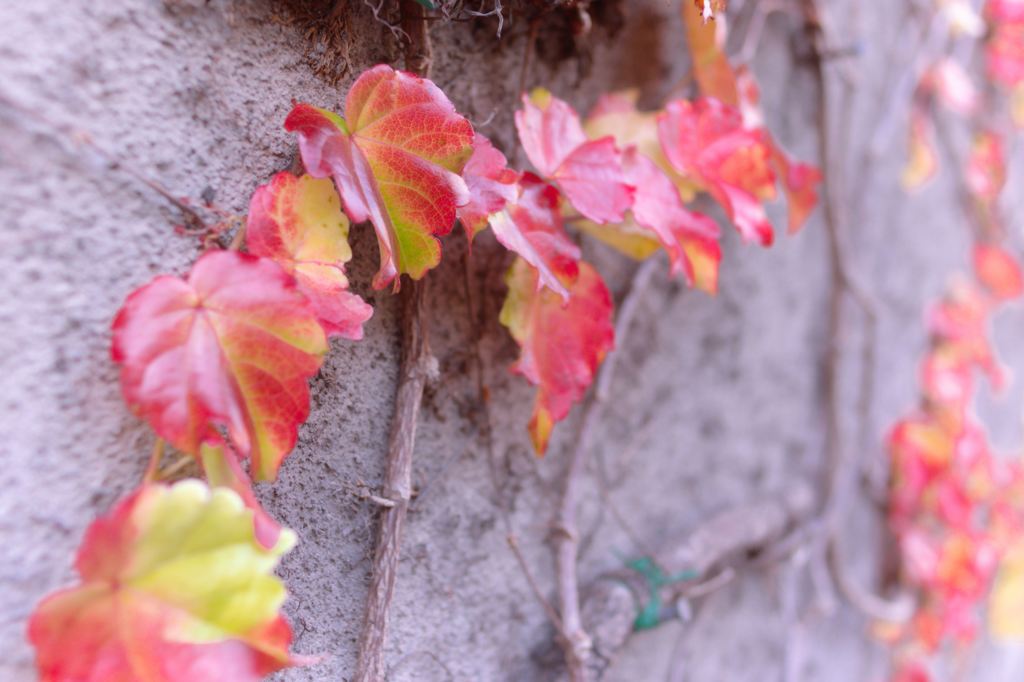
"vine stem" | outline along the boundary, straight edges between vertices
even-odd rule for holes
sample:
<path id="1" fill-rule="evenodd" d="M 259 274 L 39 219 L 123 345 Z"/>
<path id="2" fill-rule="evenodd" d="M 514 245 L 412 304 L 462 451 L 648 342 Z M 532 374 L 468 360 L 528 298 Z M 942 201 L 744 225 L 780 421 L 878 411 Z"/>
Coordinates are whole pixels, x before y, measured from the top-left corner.
<path id="1" fill-rule="evenodd" d="M 158 480 L 159 474 L 159 465 L 162 460 L 165 449 L 165 442 L 163 438 L 158 437 L 154 443 L 151 454 L 143 479 L 143 484 L 150 484 Z"/>
<path id="2" fill-rule="evenodd" d="M 579 548 L 579 531 L 577 521 L 577 512 L 582 478 L 590 451 L 590 445 L 595 427 L 600 417 L 601 407 L 608 397 L 618 357 L 643 295 L 657 266 L 657 259 L 648 259 L 636 270 L 629 289 L 620 307 L 615 329 L 616 349 L 609 354 L 599 370 L 593 393 L 585 407 L 575 448 L 566 473 L 555 528 L 554 547 L 561 625 L 562 646 L 569 677 L 572 682 L 587 682 L 592 679 L 593 643 L 582 622 L 577 568 Z"/>
<path id="3" fill-rule="evenodd" d="M 845 492 L 848 488 L 851 470 L 843 451 L 839 406 L 839 368 L 841 360 L 842 314 L 844 300 L 848 297 L 862 308 L 865 321 L 861 374 L 857 407 L 860 431 L 866 431 L 873 387 L 874 339 L 877 319 L 871 300 L 852 278 L 842 250 L 839 205 L 846 205 L 839 196 L 842 176 L 832 143 L 829 110 L 828 85 L 823 61 L 828 48 L 819 0 L 801 0 L 814 55 L 813 66 L 818 86 L 818 124 L 819 146 L 824 172 L 821 194 L 824 212 L 831 283 L 828 301 L 828 331 L 824 379 L 825 397 L 825 466 L 822 483 L 824 492 L 820 509 L 824 518 L 820 536 L 814 546 L 814 566 L 830 577 L 833 585 L 852 606 L 868 617 L 901 623 L 908 619 L 913 605 L 907 594 L 899 594 L 894 600 L 888 600 L 860 586 L 848 573 L 839 544 L 839 528 Z M 834 607 L 833 597 L 826 592 L 822 598 L 826 611 Z M 848 125 L 841 125 L 843 133 L 847 133 Z M 820 585 L 823 591 L 831 586 Z"/>
<path id="4" fill-rule="evenodd" d="M 425 286 L 420 282 L 411 282 L 401 289 L 403 326 L 402 333 L 402 357 L 395 408 L 389 440 L 387 467 L 382 495 L 393 506 L 382 506 L 370 583 L 359 647 L 359 653 L 354 682 L 378 682 L 384 679 L 384 648 L 387 637 L 390 604 L 394 594 L 404 524 L 412 495 L 411 473 L 416 428 L 424 387 L 429 370 L 430 358 L 422 312 Z"/>
<path id="5" fill-rule="evenodd" d="M 401 290 L 402 342 L 401 362 L 394 411 L 388 445 L 388 455 L 383 494 L 394 505 L 382 507 L 380 523 L 377 530 L 369 590 L 359 642 L 358 660 L 353 682 L 379 682 L 385 679 L 384 650 L 387 638 L 390 605 L 394 594 L 403 530 L 412 495 L 412 463 L 418 417 L 431 360 L 423 311 L 426 285 L 421 281 L 409 281 Z M 414 0 L 400 0 L 402 28 L 409 39 L 405 54 L 406 68 L 421 76 L 427 76 L 431 65 L 431 47 L 424 8 Z"/>

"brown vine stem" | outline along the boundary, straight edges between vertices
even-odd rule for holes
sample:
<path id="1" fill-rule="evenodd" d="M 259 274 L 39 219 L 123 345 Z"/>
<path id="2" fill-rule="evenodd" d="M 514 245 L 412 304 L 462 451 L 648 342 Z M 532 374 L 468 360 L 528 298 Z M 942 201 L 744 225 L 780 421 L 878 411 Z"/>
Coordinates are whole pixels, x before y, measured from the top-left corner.
<path id="1" fill-rule="evenodd" d="M 159 477 L 159 465 L 162 460 L 165 449 L 165 442 L 163 438 L 158 437 L 154 443 L 151 454 L 143 479 L 144 484 L 154 483 Z"/>
<path id="2" fill-rule="evenodd" d="M 618 358 L 644 292 L 647 288 L 657 265 L 656 259 L 649 259 L 637 268 L 627 293 L 621 305 L 615 327 L 616 349 L 609 353 L 599 370 L 594 389 L 585 406 L 574 451 L 566 472 L 558 514 L 555 526 L 554 548 L 560 612 L 562 625 L 562 646 L 569 677 L 572 682 L 587 682 L 593 679 L 593 643 L 583 624 L 581 615 L 577 565 L 579 546 L 579 531 L 577 521 L 577 511 L 583 474 L 586 466 L 593 434 L 600 416 L 601 407 L 607 399 Z"/>
<path id="3" fill-rule="evenodd" d="M 395 406 L 388 446 L 388 455 L 383 494 L 394 505 L 382 507 L 377 534 L 369 589 L 360 639 L 357 666 L 352 682 L 379 682 L 385 679 L 384 647 L 386 643 L 390 605 L 394 594 L 403 529 L 412 495 L 412 462 L 418 416 L 431 361 L 424 313 L 425 281 L 410 281 L 400 290 L 402 329 L 402 354 Z M 431 62 L 431 49 L 424 8 L 413 0 L 401 0 L 402 27 L 409 40 L 405 53 L 406 68 L 422 76 L 428 76 Z"/>
<path id="4" fill-rule="evenodd" d="M 828 307 L 828 331 L 824 382 L 826 398 L 825 433 L 825 466 L 823 480 L 822 512 L 824 517 L 821 536 L 815 544 L 815 561 L 820 565 L 823 561 L 834 584 L 850 604 L 866 615 L 891 621 L 906 620 L 913 605 L 903 596 L 891 602 L 864 589 L 849 576 L 838 545 L 838 526 L 844 494 L 851 471 L 842 452 L 839 410 L 839 367 L 841 359 L 842 309 L 844 299 L 848 296 L 860 305 L 865 317 L 865 345 L 862 353 L 861 384 L 857 407 L 861 431 L 865 431 L 872 387 L 871 377 L 874 361 L 874 339 L 876 316 L 868 296 L 852 281 L 842 250 L 840 236 L 840 217 L 836 206 L 843 203 L 838 196 L 842 178 L 830 136 L 828 86 L 822 56 L 827 53 L 827 43 L 818 0 L 803 0 L 803 8 L 815 58 L 813 66 L 818 83 L 818 126 L 820 152 L 825 173 L 821 192 L 825 218 L 831 279 Z"/>
<path id="5" fill-rule="evenodd" d="M 411 473 L 417 421 L 430 360 L 423 315 L 424 283 L 408 281 L 400 292 L 402 308 L 402 356 L 395 407 L 388 447 L 388 458 L 382 496 L 394 506 L 382 506 L 370 583 L 359 647 L 359 654 L 353 682 L 379 682 L 384 679 L 384 646 L 386 642 L 390 607 L 394 592 L 404 524 L 412 494 Z"/>

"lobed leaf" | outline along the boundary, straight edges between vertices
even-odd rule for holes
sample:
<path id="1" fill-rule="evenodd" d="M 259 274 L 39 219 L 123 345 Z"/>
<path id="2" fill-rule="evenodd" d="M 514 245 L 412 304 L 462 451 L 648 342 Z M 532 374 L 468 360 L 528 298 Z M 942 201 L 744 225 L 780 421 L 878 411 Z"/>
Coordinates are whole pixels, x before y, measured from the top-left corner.
<path id="1" fill-rule="evenodd" d="M 683 2 L 681 6 L 683 19 L 685 25 L 687 46 L 691 57 L 693 74 L 703 94 L 717 99 L 733 107 L 738 107 L 740 103 L 737 88 L 736 75 L 723 50 L 726 35 L 724 22 L 709 23 L 707 19 L 712 18 L 713 11 L 724 11 L 724 2 L 715 8 L 716 3 L 708 0 L 697 0 L 692 4 Z"/>
<path id="2" fill-rule="evenodd" d="M 1024 275 L 1018 262 L 1006 249 L 995 245 L 987 244 L 976 244 L 973 250 L 973 258 L 974 268 L 977 278 L 990 294 L 999 300 L 1004 301 L 1020 297 L 1024 290 Z"/>
<path id="3" fill-rule="evenodd" d="M 530 161 L 543 177 L 557 185 L 575 209 L 587 218 L 598 223 L 620 222 L 632 204 L 635 188 L 627 183 L 622 166 L 622 155 L 611 136 L 588 141 L 577 114 L 567 103 L 552 96 L 548 91 L 537 88 L 529 96 L 523 95 L 523 109 L 516 111 L 515 120 L 521 143 Z"/>
<path id="4" fill-rule="evenodd" d="M 523 259 L 517 259 L 506 276 L 509 292 L 499 318 L 521 348 L 521 356 L 512 369 L 538 387 L 529 429 L 535 450 L 539 455 L 545 452 L 554 423 L 565 418 L 573 404 L 581 399 L 592 382 L 599 364 L 614 345 L 611 295 L 597 271 L 587 263 L 580 261 L 576 279 L 562 278 L 570 296 L 567 303 L 555 293 L 539 286 L 537 271 Z"/>
<path id="5" fill-rule="evenodd" d="M 1024 546 L 1018 545 L 1007 556 L 1001 567 L 989 600 L 988 614 L 990 631 L 998 639 L 1019 641 L 1024 640 Z"/>
<path id="6" fill-rule="evenodd" d="M 660 246 L 668 253 L 672 274 L 684 274 L 688 283 L 713 294 L 717 289 L 717 276 L 721 253 L 718 243 L 719 231 L 716 223 L 708 217 L 687 209 L 683 202 L 680 185 L 686 183 L 671 171 L 665 172 L 664 167 L 670 167 L 662 154 L 658 141 L 654 114 L 645 114 L 636 110 L 635 97 L 627 92 L 604 97 L 586 122 L 587 132 L 608 130 L 623 148 L 623 167 L 627 181 L 636 188 L 631 212 L 622 223 L 602 226 L 584 221 L 579 224 L 580 228 L 634 258 L 645 258 Z"/>
<path id="7" fill-rule="evenodd" d="M 559 204 L 560 200 L 558 190 L 531 173 L 527 172 L 522 175 L 519 182 L 520 195 L 516 202 L 491 217 L 490 223 L 495 236 L 501 244 L 517 254 L 538 272 L 537 286 L 546 287 L 567 301 L 570 293 L 562 281 L 575 279 L 578 274 L 578 262 L 581 256 L 579 248 L 566 234 Z"/>
<path id="8" fill-rule="evenodd" d="M 348 242 L 349 221 L 341 210 L 339 199 L 330 179 L 317 179 L 307 175 L 297 177 L 286 171 L 275 175 L 271 182 L 258 188 L 251 199 L 246 230 L 246 243 L 250 253 L 273 259 L 295 278 L 299 289 L 306 295 L 327 335 L 357 340 L 363 337 L 363 324 L 372 316 L 373 310 L 362 298 L 348 290 L 349 284 L 343 265 L 353 257 Z"/>
<path id="9" fill-rule="evenodd" d="M 403 272 L 417 280 L 440 262 L 441 250 L 438 237 L 448 233 L 454 224 L 457 209 L 470 201 L 469 189 L 460 175 L 472 153 L 473 131 L 469 122 L 457 113 L 449 100 L 432 82 L 381 64 L 361 74 L 346 97 L 345 117 L 307 104 L 297 104 L 285 121 L 285 129 L 298 133 L 300 152 L 308 172 L 315 177 L 333 177 L 350 218 L 356 222 L 370 221 L 376 230 L 382 263 L 374 281 L 374 288 L 384 288 Z"/>
<path id="10" fill-rule="evenodd" d="M 296 543 L 294 533 L 284 529 L 272 549 L 261 546 L 253 537 L 253 516 L 235 493 L 226 489 L 211 489 L 195 479 L 171 485 L 145 485 L 89 527 L 75 561 L 80 583 L 44 598 L 29 621 L 29 637 L 36 649 L 39 678 L 44 682 L 188 682 L 255 681 L 276 670 L 298 663 L 288 652 L 292 631 L 279 612 L 286 595 L 284 586 L 272 573 L 280 558 Z"/>
<path id="11" fill-rule="evenodd" d="M 923 109 L 920 105 L 914 105 L 911 114 L 909 142 L 909 156 L 901 176 L 901 184 L 907 191 L 921 188 L 936 175 L 938 168 L 938 156 L 935 146 L 933 125 L 927 110 Z"/>
<path id="12" fill-rule="evenodd" d="M 770 162 L 772 151 L 761 131 L 744 129 L 739 111 L 714 99 L 702 98 L 693 103 L 683 100 L 671 101 L 658 119 L 658 132 L 666 157 L 675 169 L 693 180 L 720 203 L 745 240 L 769 246 L 775 237 L 760 201 L 775 197 L 775 178 Z"/>
<path id="13" fill-rule="evenodd" d="M 507 167 L 507 159 L 487 138 L 476 132 L 473 143 L 473 153 L 462 172 L 471 198 L 468 204 L 459 208 L 457 214 L 466 231 L 470 241 L 487 226 L 489 218 L 507 205 L 515 202 L 519 193 L 517 185 L 519 173 Z"/>
<path id="14" fill-rule="evenodd" d="M 327 348 L 326 334 L 292 277 L 273 261 L 231 251 L 215 251 L 200 257 L 186 280 L 173 276 L 160 276 L 131 294 L 113 322 L 112 358 L 121 365 L 121 383 L 125 401 L 135 413 L 147 420 L 158 434 L 180 450 L 198 456 L 203 443 L 217 445 L 223 441 L 219 429 L 223 429 L 241 454 L 251 457 L 254 476 L 259 480 L 273 480 L 283 457 L 294 447 L 298 426 L 309 414 L 308 380 L 319 368 Z"/>

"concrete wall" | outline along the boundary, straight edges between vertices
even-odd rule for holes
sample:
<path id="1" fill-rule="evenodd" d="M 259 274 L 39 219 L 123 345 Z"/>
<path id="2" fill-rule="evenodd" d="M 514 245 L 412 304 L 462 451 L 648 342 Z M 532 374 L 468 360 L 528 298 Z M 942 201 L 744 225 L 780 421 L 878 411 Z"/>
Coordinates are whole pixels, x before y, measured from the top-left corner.
<path id="1" fill-rule="evenodd" d="M 0 351 L 0 533 L 0 679 L 31 679 L 33 655 L 24 638 L 24 621 L 41 595 L 71 580 L 73 553 L 87 524 L 139 481 L 154 436 L 123 406 L 109 352 L 109 322 L 127 293 L 160 272 L 184 272 L 199 252 L 195 241 L 175 233 L 176 212 L 145 185 L 59 132 L 63 126 L 83 131 L 142 173 L 195 200 L 208 188 L 225 209 L 243 213 L 252 189 L 291 162 L 295 143 L 280 127 L 293 98 L 335 108 L 355 75 L 369 65 L 400 58 L 393 40 L 362 3 L 349 2 L 333 41 L 311 42 L 292 11 L 270 0 L 111 0 L 88 2 L 37 1 L 0 3 Z M 630 534 L 601 501 L 593 475 L 587 479 L 581 524 L 587 538 L 579 572 L 585 580 L 686 532 L 707 515 L 818 472 L 822 463 L 822 381 L 828 285 L 824 226 L 819 212 L 802 233 L 764 251 L 726 235 L 720 295 L 713 299 L 666 280 L 663 268 L 626 343 L 595 453 L 610 482 L 609 495 Z M 463 237 L 453 232 L 441 267 L 430 276 L 431 343 L 444 377 L 427 391 L 413 475 L 420 490 L 405 539 L 389 649 L 390 680 L 535 680 L 539 675 L 535 652 L 552 634 L 504 542 L 493 480 L 514 493 L 513 525 L 544 592 L 553 593 L 552 566 L 546 538 L 575 424 L 560 425 L 546 460 L 533 459 L 525 432 L 533 390 L 506 371 L 517 350 L 497 321 L 506 256 L 486 234 L 474 248 L 472 281 L 486 310 L 482 339 L 498 460 L 490 463 L 478 434 L 476 389 L 469 353 L 473 333 L 463 293 Z M 271 513 L 299 533 L 302 542 L 283 562 L 297 652 L 327 655 L 321 664 L 280 674 L 280 680 L 341 680 L 352 669 L 369 568 L 375 511 L 359 494 L 380 483 L 398 359 L 395 300 L 368 287 L 377 256 L 371 229 L 354 229 L 353 287 L 377 307 L 362 343 L 337 342 L 313 385 L 312 414 L 277 483 L 260 491 Z M 903 156 L 903 118 L 868 168 L 859 153 L 878 126 L 895 73 L 910 66 L 916 24 L 885 3 L 829 2 L 842 43 L 859 43 L 863 56 L 840 65 L 857 89 L 843 109 L 852 116 L 842 194 L 863 199 L 843 227 L 847 256 L 881 316 L 869 431 L 847 434 L 848 454 L 876 458 L 882 430 L 915 399 L 915 362 L 925 343 L 920 311 L 942 290 L 948 272 L 966 265 L 967 239 L 949 173 L 911 200 L 894 188 Z M 854 612 L 820 616 L 806 571 L 789 565 L 748 577 L 710 599 L 691 626 L 674 623 L 636 637 L 611 677 L 615 680 L 776 680 L 788 665 L 806 680 L 878 680 L 883 659 Z M 660 102 L 688 70 L 675 2 L 594 2 L 595 30 L 574 47 L 561 17 L 544 20 L 529 78 L 585 110 L 606 89 L 637 86 L 650 106 Z M 513 149 L 512 113 L 528 27 L 520 16 L 497 39 L 494 20 L 434 26 L 434 78 L 476 125 L 508 152 Z M 762 81 L 769 127 L 792 152 L 816 160 L 817 92 L 799 20 L 774 14 L 752 66 Z M 862 577 L 869 575 L 875 527 L 867 511 L 850 510 L 849 546 Z M 619 292 L 633 265 L 600 245 L 584 248 Z M 978 680 L 1021 679 L 1020 659 L 986 655 Z M 856 370 L 861 318 L 848 310 L 844 372 L 849 389 Z M 1024 339 L 1024 310 L 1000 322 L 1004 348 Z M 1018 443 L 1013 395 L 999 410 L 1005 443 Z"/>

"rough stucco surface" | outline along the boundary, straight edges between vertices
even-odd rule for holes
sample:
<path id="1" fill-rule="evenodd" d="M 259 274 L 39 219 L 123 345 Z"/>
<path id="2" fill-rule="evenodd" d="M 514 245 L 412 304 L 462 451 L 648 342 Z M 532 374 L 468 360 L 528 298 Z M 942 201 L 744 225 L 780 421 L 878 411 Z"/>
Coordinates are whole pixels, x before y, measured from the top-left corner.
<path id="1" fill-rule="evenodd" d="M 127 293 L 160 272 L 183 272 L 198 253 L 195 241 L 174 233 L 177 216 L 153 191 L 56 131 L 54 124 L 91 132 L 97 142 L 179 194 L 197 198 L 208 186 L 225 209 L 243 213 L 252 188 L 291 163 L 295 145 L 280 126 L 293 98 L 335 107 L 355 72 L 399 56 L 392 40 L 361 3 L 352 3 L 343 40 L 352 71 L 335 87 L 309 70 L 306 39 L 279 7 L 265 1 L 127 0 L 81 3 L 38 1 L 0 4 L 0 194 L 5 213 L 0 239 L 0 513 L 3 553 L 0 575 L 0 680 L 31 679 L 31 651 L 24 639 L 24 621 L 40 596 L 71 579 L 73 552 L 87 524 L 139 481 L 153 436 L 123 405 L 109 353 L 109 322 Z M 819 212 L 803 232 L 763 251 L 727 235 L 720 295 L 715 300 L 658 277 L 626 342 L 595 452 L 611 483 L 608 494 L 635 540 L 601 502 L 593 476 L 587 479 L 581 521 L 586 539 L 580 570 L 583 581 L 681 535 L 711 513 L 784 488 L 792 476 L 815 476 L 822 462 L 822 383 L 828 280 L 824 228 Z M 486 234 L 474 248 L 472 281 L 486 310 L 481 330 L 497 458 L 490 464 L 476 427 L 478 407 L 470 353 L 473 335 L 463 291 L 463 238 L 453 232 L 441 267 L 430 276 L 431 342 L 443 379 L 428 389 L 417 445 L 414 479 L 421 492 L 408 523 L 388 646 L 389 680 L 530 680 L 540 678 L 537 655 L 552 633 L 505 544 L 493 481 L 514 492 L 513 524 L 542 590 L 554 593 L 547 535 L 574 422 L 559 426 L 547 459 L 534 460 L 525 434 L 533 392 L 506 371 L 516 349 L 497 322 L 505 257 Z M 372 549 L 375 510 L 360 495 L 380 483 L 399 353 L 394 298 L 368 289 L 377 254 L 370 229 L 354 230 L 353 284 L 377 309 L 362 343 L 337 342 L 313 386 L 312 414 L 277 483 L 260 491 L 271 513 L 297 531 L 302 541 L 283 563 L 297 652 L 327 656 L 317 665 L 281 673 L 281 681 L 343 679 L 352 671 Z M 841 184 L 846 196 L 865 195 L 857 214 L 842 227 L 851 266 L 877 305 L 880 319 L 875 398 L 865 434 L 846 423 L 849 455 L 876 456 L 882 429 L 914 401 L 915 360 L 925 344 L 920 312 L 942 289 L 949 271 L 964 267 L 967 242 L 948 173 L 909 201 L 893 189 L 903 153 L 901 120 L 870 169 L 852 155 Z M 884 660 L 853 612 L 819 615 L 807 572 L 796 563 L 744 578 L 706 601 L 692 624 L 672 623 L 633 638 L 611 680 L 776 680 L 788 665 L 806 680 L 877 680 Z M 626 24 L 613 36 L 600 24 L 579 46 L 581 55 L 556 63 L 561 34 L 542 29 L 530 77 L 584 109 L 609 87 L 639 87 L 645 102 L 657 104 L 687 71 L 675 2 L 621 2 Z M 527 28 L 520 20 L 496 40 L 493 20 L 434 27 L 434 78 L 462 111 L 507 151 L 512 150 L 511 118 Z M 896 27 L 888 3 L 832 2 L 834 25 L 864 52 L 850 67 L 857 86 L 846 144 L 857 151 L 875 131 L 893 73 L 910 65 L 913 30 Z M 798 21 L 774 15 L 753 65 L 762 82 L 769 125 L 791 152 L 815 161 L 816 91 Z M 850 562 L 866 582 L 877 531 L 869 511 L 855 506 L 847 516 Z M 1020 652 L 986 648 L 974 680 L 1020 680 Z M 853 401 L 860 318 L 848 310 L 844 373 L 847 408 Z M 619 292 L 633 265 L 601 246 L 584 247 Z M 1004 447 L 1019 441 L 1014 394 L 992 407 Z M 1001 318 L 997 337 L 1007 351 L 1024 339 L 1024 310 Z M 1008 361 L 1024 369 L 1022 350 Z"/>

